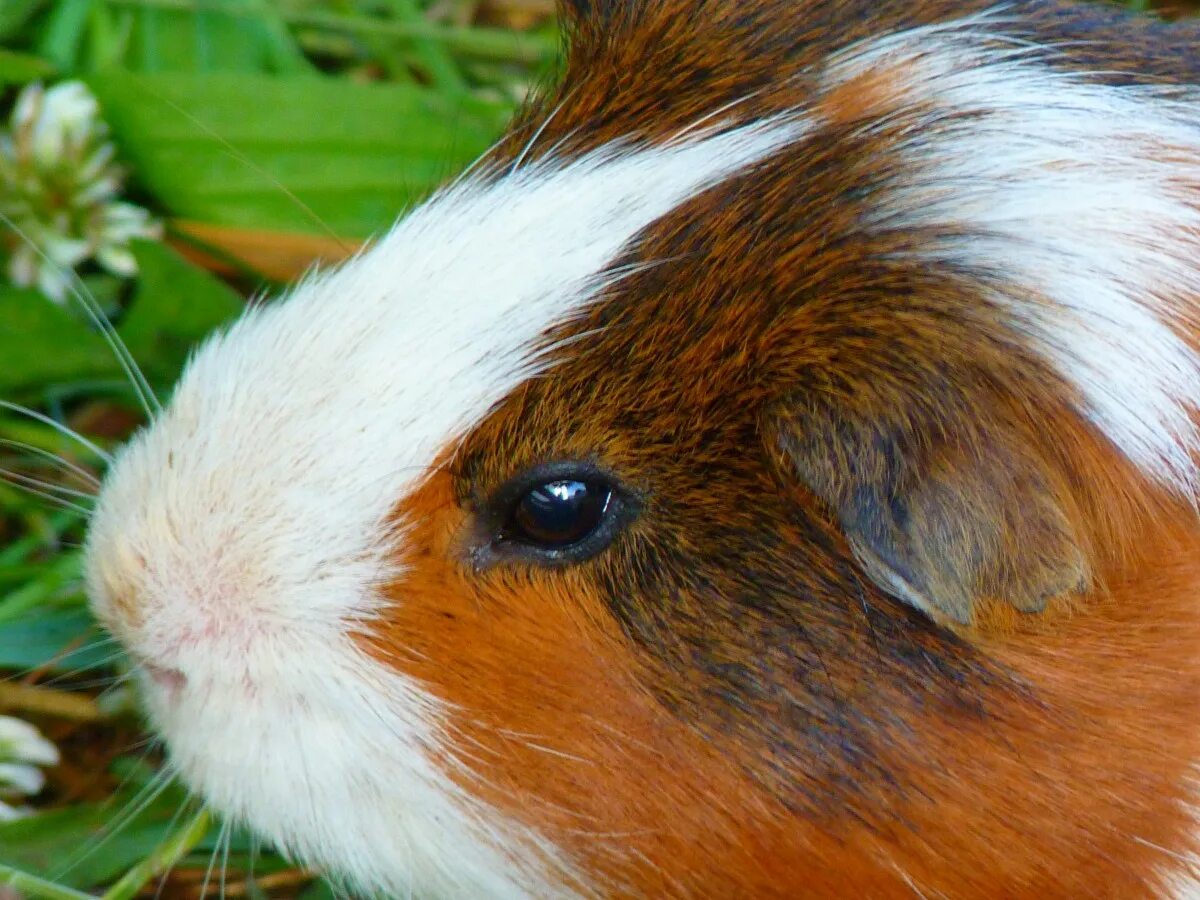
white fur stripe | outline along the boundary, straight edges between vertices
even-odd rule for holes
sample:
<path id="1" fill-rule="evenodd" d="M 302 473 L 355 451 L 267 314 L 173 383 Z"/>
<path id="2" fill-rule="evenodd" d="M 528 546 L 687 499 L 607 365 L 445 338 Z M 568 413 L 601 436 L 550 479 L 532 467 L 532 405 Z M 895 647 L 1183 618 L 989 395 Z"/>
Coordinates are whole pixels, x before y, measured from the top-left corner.
<path id="1" fill-rule="evenodd" d="M 493 181 L 480 177 L 458 184 L 407 218 L 376 246 L 338 271 L 311 278 L 282 303 L 258 309 L 204 347 L 187 370 L 166 414 L 121 455 L 110 474 L 92 525 L 88 558 L 90 588 L 97 611 L 141 658 L 185 672 L 188 686 L 172 701 L 148 684 L 148 708 L 185 779 L 220 811 L 242 820 L 304 860 L 346 874 L 358 889 L 398 896 L 507 898 L 567 896 L 587 888 L 553 846 L 460 791 L 432 760 L 456 755 L 441 727 L 443 708 L 420 686 L 362 655 L 349 635 L 357 620 L 370 620 L 384 603 L 377 589 L 395 559 L 389 516 L 442 452 L 530 373 L 530 348 L 549 327 L 572 317 L 603 283 L 599 275 L 641 230 L 688 198 L 795 139 L 806 127 L 800 121 L 775 121 L 721 133 L 695 134 L 658 148 L 609 147 L 573 161 L 543 160 Z M 126 619 L 113 601 L 136 596 L 142 621 Z"/>
<path id="2" fill-rule="evenodd" d="M 902 151 L 913 164 L 891 200 L 879 212 L 875 227 L 906 229 L 949 226 L 964 236 L 938 240 L 922 252 L 928 259 L 960 264 L 995 277 L 995 292 L 1036 345 L 1085 398 L 1084 412 L 1135 463 L 1162 482 L 1192 497 L 1198 488 L 1197 460 L 1200 438 L 1192 417 L 1200 397 L 1200 364 L 1181 334 L 1195 335 L 1200 294 L 1200 93 L 1182 97 L 1159 87 L 1105 85 L 1049 66 L 1037 51 L 1002 37 L 1003 20 L 981 17 L 904 33 L 853 50 L 833 63 L 827 77 L 838 83 L 880 67 L 905 81 L 913 122 Z"/>

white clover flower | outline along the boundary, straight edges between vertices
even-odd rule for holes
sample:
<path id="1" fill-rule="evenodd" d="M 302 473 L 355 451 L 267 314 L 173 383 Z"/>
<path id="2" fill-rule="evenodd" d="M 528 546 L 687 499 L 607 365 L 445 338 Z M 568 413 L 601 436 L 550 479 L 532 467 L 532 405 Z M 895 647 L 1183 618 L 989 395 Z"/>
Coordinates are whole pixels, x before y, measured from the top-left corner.
<path id="1" fill-rule="evenodd" d="M 41 791 L 45 783 L 45 776 L 39 767 L 56 765 L 60 759 L 58 749 L 34 727 L 25 721 L 9 716 L 0 716 L 0 821 L 9 820 L 28 813 L 28 808 L 12 806 L 5 802 L 21 796 L 33 796 Z"/>
<path id="2" fill-rule="evenodd" d="M 22 287 L 35 285 L 51 299 L 62 303 L 69 292 L 73 269 L 92 257 L 99 265 L 122 278 L 136 274 L 136 265 L 128 244 L 133 237 L 161 237 L 161 227 L 144 209 L 118 200 L 125 173 L 114 164 L 115 150 L 94 97 L 81 82 L 68 81 L 47 89 L 37 83 L 24 87 L 17 99 L 8 129 L 0 129 L 0 212 L 29 240 L 0 223 L 0 236 L 8 254 L 8 278 Z"/>

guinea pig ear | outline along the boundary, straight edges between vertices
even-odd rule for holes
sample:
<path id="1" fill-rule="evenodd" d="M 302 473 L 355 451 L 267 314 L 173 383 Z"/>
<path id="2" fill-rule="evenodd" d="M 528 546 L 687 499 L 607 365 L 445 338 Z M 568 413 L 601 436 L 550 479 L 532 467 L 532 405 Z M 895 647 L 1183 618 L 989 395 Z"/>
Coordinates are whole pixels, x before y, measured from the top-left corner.
<path id="1" fill-rule="evenodd" d="M 886 420 L 834 404 L 791 403 L 777 419 L 779 444 L 785 463 L 838 520 L 864 573 L 885 592 L 937 618 L 969 625 L 987 601 L 1008 604 L 1023 612 L 1040 612 L 1051 597 L 1087 590 L 1090 568 L 1046 467 L 1001 428 L 976 426 L 955 430 L 952 423 L 925 421 L 897 411 Z"/>

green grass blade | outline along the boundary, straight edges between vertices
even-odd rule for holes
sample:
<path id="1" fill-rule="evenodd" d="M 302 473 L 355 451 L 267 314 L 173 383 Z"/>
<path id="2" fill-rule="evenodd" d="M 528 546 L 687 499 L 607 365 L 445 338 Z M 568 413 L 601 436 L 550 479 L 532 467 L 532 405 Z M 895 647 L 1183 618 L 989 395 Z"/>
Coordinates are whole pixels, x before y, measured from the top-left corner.
<path id="1" fill-rule="evenodd" d="M 203 810 L 166 841 L 147 859 L 133 867 L 107 891 L 102 896 L 102 900 L 130 900 L 154 877 L 168 870 L 184 857 L 204 839 L 213 824 L 211 812 Z"/>
<path id="2" fill-rule="evenodd" d="M 63 0 L 55 6 L 41 39 L 38 54 L 54 62 L 61 70 L 68 71 L 75 69 L 78 63 L 84 37 L 91 11 L 93 0 Z"/>
<path id="3" fill-rule="evenodd" d="M 93 895 L 78 891 L 12 868 L 0 863 L 0 885 L 14 888 L 17 892 L 30 898 L 40 898 L 40 900 L 96 900 Z"/>
<path id="4" fill-rule="evenodd" d="M 465 93 L 468 89 L 468 85 L 459 68 L 443 42 L 426 37 L 414 38 L 413 44 L 418 57 L 427 70 L 434 86 L 452 93 Z M 410 22 L 420 22 L 425 21 L 415 0 L 391 0 L 391 5 L 400 19 Z"/>

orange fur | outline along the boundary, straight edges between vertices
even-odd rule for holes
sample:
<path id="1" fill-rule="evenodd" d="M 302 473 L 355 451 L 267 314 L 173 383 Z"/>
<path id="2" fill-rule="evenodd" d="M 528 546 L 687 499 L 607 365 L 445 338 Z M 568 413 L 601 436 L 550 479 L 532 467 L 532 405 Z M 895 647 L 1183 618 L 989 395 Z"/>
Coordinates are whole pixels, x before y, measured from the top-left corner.
<path id="1" fill-rule="evenodd" d="M 584 579 L 561 573 L 472 573 L 454 547 L 467 519 L 454 503 L 450 476 L 439 473 L 398 514 L 418 525 L 409 535 L 411 571 L 393 586 L 395 609 L 372 643 L 375 653 L 450 702 L 453 741 L 472 775 L 460 775 L 463 786 L 566 847 L 619 896 L 904 896 L 913 887 L 927 896 L 994 897 L 1002 884 L 1005 896 L 1139 896 L 1147 894 L 1149 873 L 1192 845 L 1187 778 L 1200 735 L 1200 629 L 1193 596 L 1200 579 L 1197 532 L 1180 510 L 1136 536 L 1154 541 L 1153 551 L 1114 572 L 1109 594 L 1063 622 L 979 640 L 1031 693 L 1005 694 L 993 720 L 914 716 L 909 745 L 888 748 L 896 776 L 907 781 L 906 799 L 877 798 L 899 826 L 845 816 L 805 822 L 737 768 L 746 751 L 733 737 L 716 744 L 672 717 L 639 684 L 641 669 Z"/>
<path id="2" fill-rule="evenodd" d="M 377 656 L 446 700 L 455 759 L 442 761 L 462 786 L 563 847 L 591 881 L 613 896 L 799 897 L 804 896 L 1155 897 L 1196 847 L 1190 801 L 1200 738 L 1200 529 L 1192 506 L 1168 498 L 1073 411 L 1078 398 L 966 278 L 896 261 L 920 234 L 862 233 L 866 189 L 894 171 L 904 72 L 882 68 L 818 97 L 816 109 L 829 136 L 693 199 L 648 230 L 620 264 L 654 260 L 545 339 L 556 365 L 504 401 L 395 513 L 405 525 L 405 573 L 390 586 L 391 609 L 365 642 Z M 576 153 L 618 138 L 665 139 L 711 110 L 741 99 L 730 115 L 745 122 L 813 96 L 812 64 L 853 39 L 983 8 L 983 3 L 886 4 L 854 13 L 840 4 L 708 3 L 705 18 L 682 0 L 661 4 L 579 4 L 564 87 L 527 113 L 499 154 Z M 642 513 L 601 557 L 571 567 L 472 563 L 481 510 L 496 487 L 535 462 L 585 459 L 619 475 L 643 500 Z M 890 597 L 852 545 L 844 511 L 897 460 L 909 468 L 881 493 L 893 500 L 914 482 L 936 485 L 952 526 L 983 532 L 983 564 L 944 540 L 951 576 L 968 570 L 962 606 L 932 622 Z M 849 437 L 847 422 L 899 436 L 881 461 Z M 1055 36 L 1064 6 L 1044 2 L 1027 15 L 1032 33 Z M 1171 65 L 1169 53 L 1140 60 L 1149 75 Z M 556 114 L 528 149 L 524 141 L 552 108 Z M 1095 57 L 1068 57 L 1063 65 L 1096 68 Z M 1112 71 L 1137 70 L 1115 50 Z M 791 29 L 783 54 L 771 29 Z M 1106 19 L 1095 34 L 1120 31 Z"/>

